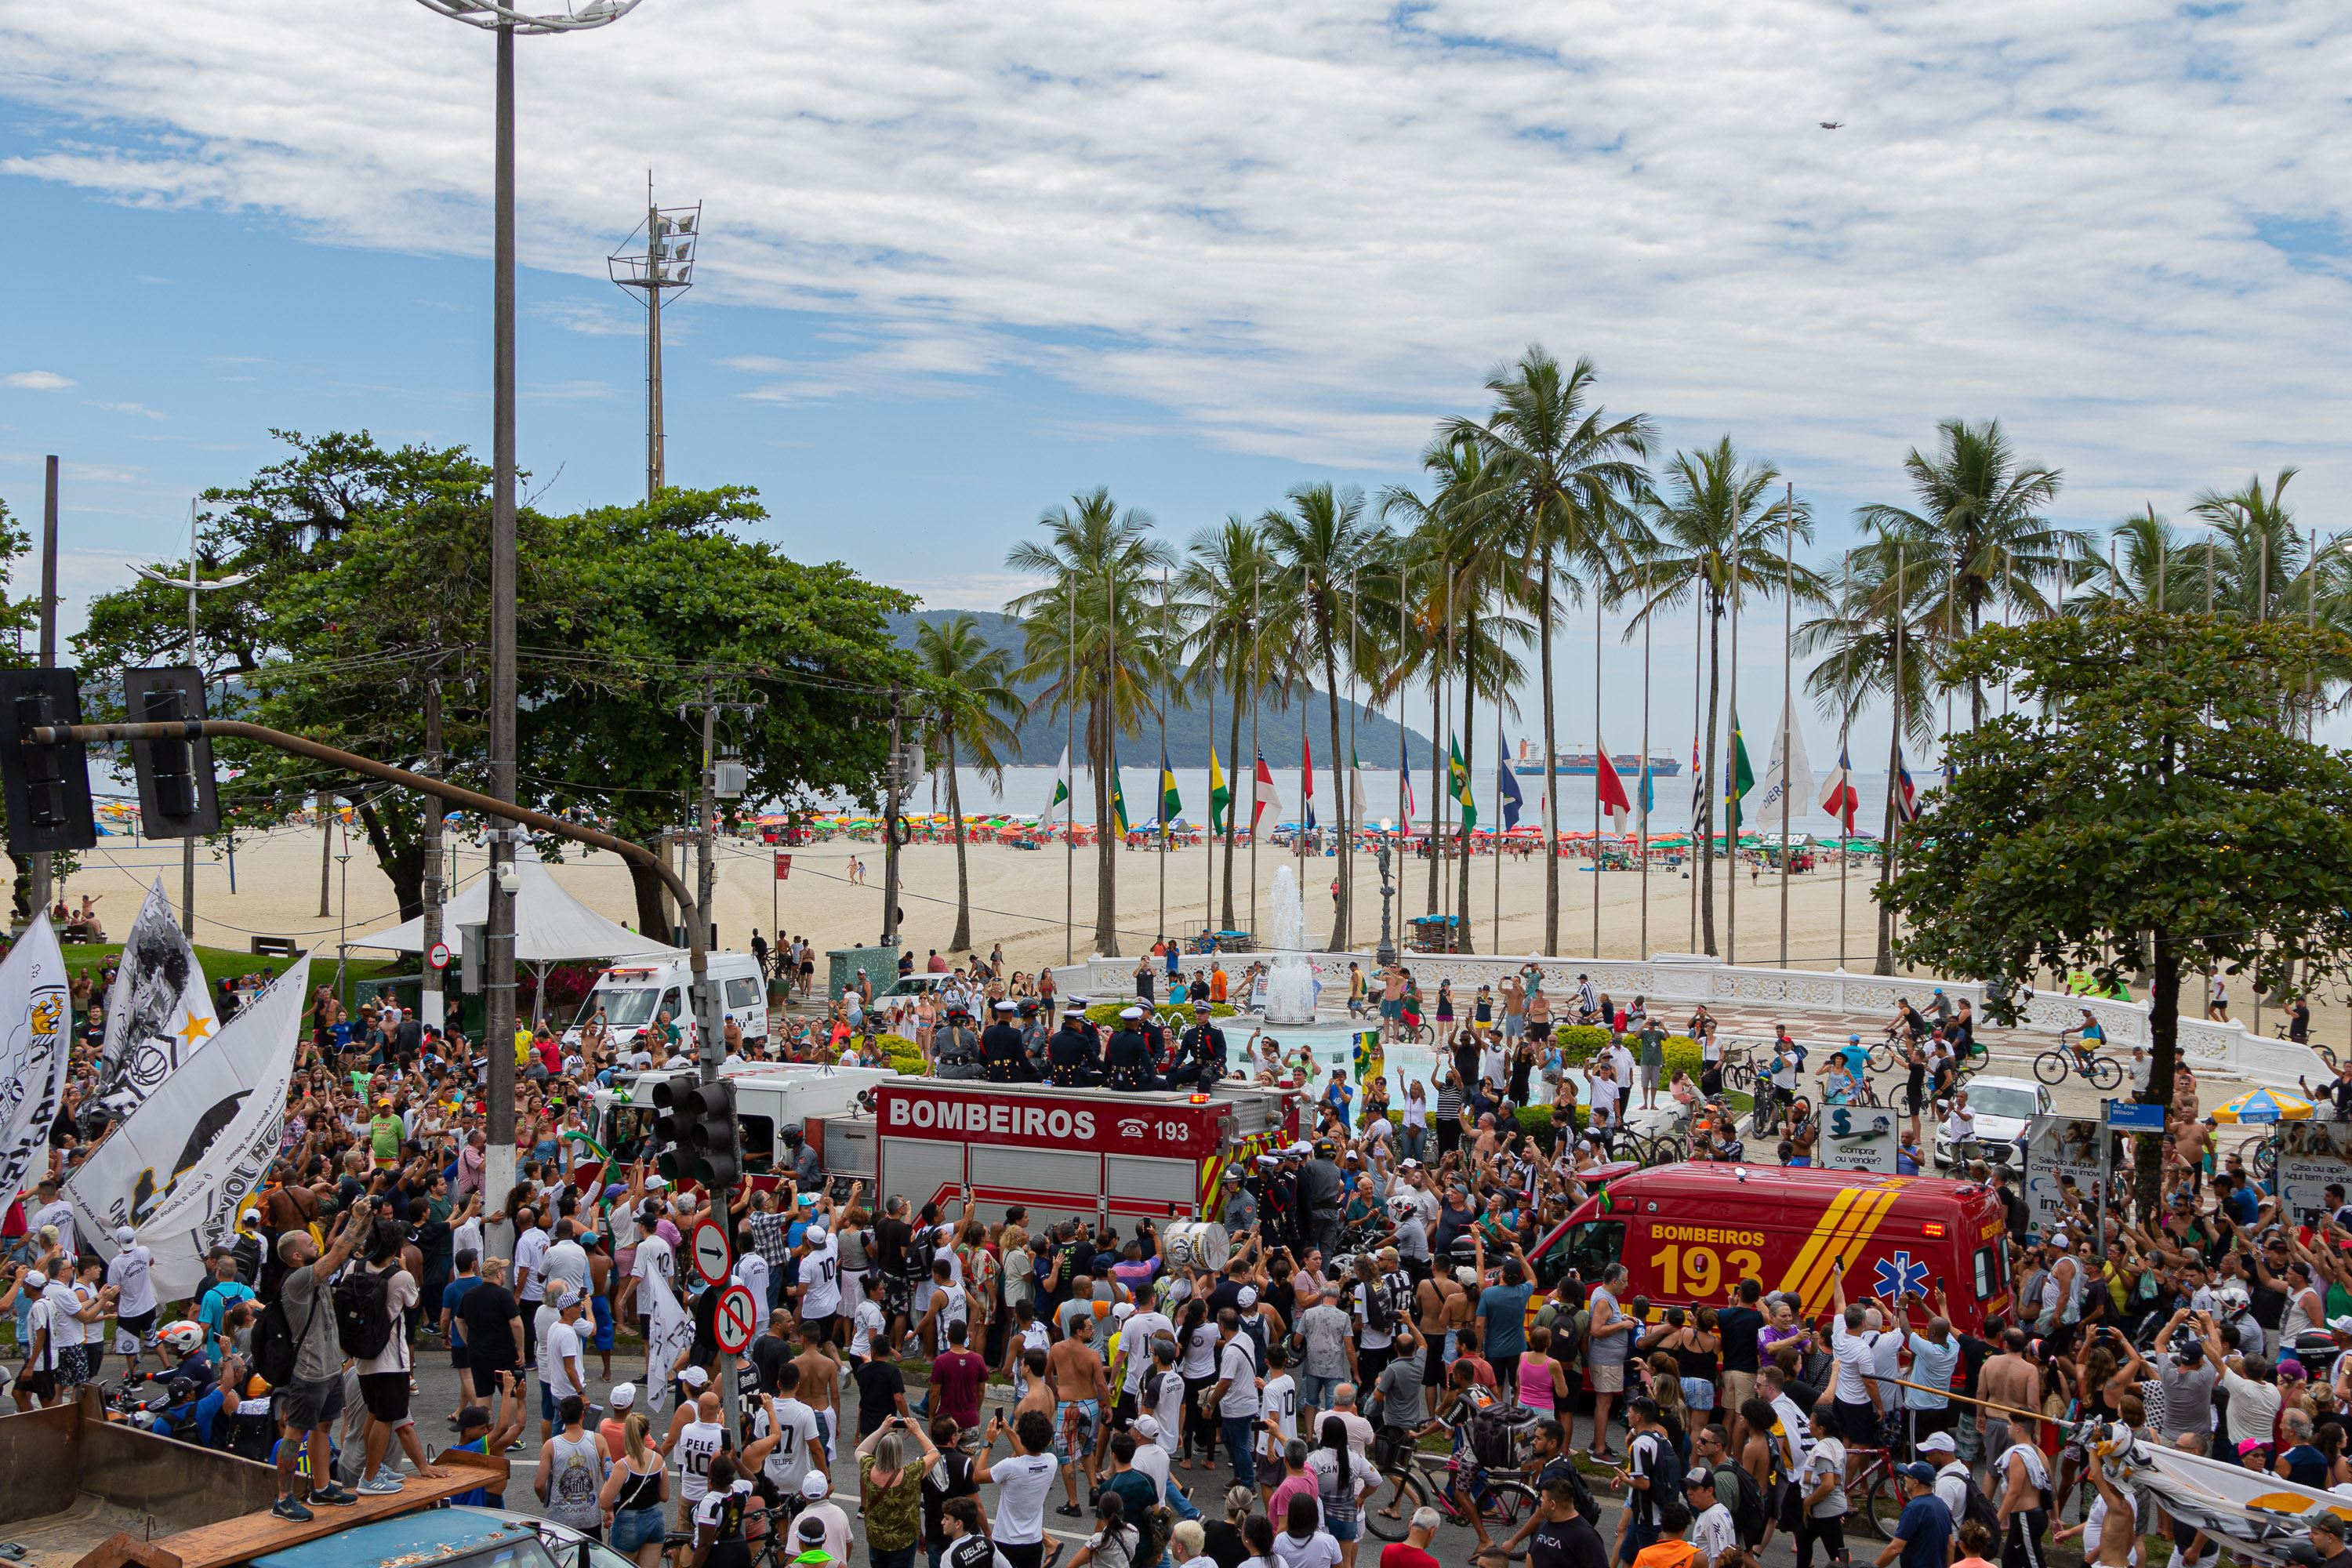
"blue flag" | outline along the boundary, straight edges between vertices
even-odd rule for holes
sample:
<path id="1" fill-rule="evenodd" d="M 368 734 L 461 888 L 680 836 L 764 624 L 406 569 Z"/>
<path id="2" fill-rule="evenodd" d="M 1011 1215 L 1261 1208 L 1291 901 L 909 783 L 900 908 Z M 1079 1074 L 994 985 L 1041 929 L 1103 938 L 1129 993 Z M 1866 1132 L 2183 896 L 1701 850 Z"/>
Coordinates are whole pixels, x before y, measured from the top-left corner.
<path id="1" fill-rule="evenodd" d="M 1498 763 L 1497 790 L 1504 826 L 1507 830 L 1517 826 L 1523 795 L 1510 767 L 1508 742 L 1498 734 Z"/>
<path id="2" fill-rule="evenodd" d="M 1653 769 L 1649 756 L 1645 753 L 1642 768 L 1638 805 L 1644 817 L 1654 809 L 1655 796 Z"/>

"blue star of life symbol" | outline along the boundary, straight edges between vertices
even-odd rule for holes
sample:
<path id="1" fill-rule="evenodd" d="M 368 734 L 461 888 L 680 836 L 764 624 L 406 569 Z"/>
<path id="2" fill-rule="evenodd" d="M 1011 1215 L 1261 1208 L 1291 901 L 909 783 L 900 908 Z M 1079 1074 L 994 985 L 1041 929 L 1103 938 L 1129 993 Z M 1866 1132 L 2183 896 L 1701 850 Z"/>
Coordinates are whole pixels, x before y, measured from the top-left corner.
<path id="1" fill-rule="evenodd" d="M 1906 1293 L 1922 1292 L 1930 1267 L 1925 1262 L 1914 1262 L 1908 1251 L 1897 1251 L 1891 1259 L 1879 1259 L 1874 1266 L 1880 1295 L 1897 1298 Z"/>

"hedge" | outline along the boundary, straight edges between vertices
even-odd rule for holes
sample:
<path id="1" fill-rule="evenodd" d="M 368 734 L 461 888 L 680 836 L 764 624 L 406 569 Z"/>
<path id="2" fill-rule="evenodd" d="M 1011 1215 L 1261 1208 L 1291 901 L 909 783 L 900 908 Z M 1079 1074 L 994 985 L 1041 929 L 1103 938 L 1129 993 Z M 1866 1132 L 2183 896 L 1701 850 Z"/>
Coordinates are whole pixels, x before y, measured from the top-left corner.
<path id="1" fill-rule="evenodd" d="M 1611 1030 L 1591 1026 L 1555 1026 L 1551 1038 L 1561 1046 L 1563 1060 L 1570 1065 L 1581 1066 L 1590 1063 L 1614 1037 Z M 1675 1070 L 1689 1071 L 1695 1081 L 1703 1065 L 1697 1044 L 1688 1036 L 1669 1037 L 1664 1047 L 1664 1075 L 1669 1080 Z M 1638 1046 L 1632 1034 L 1623 1037 L 1629 1049 L 1638 1051 Z"/>
<path id="2" fill-rule="evenodd" d="M 1118 1024 L 1120 1015 L 1126 1007 L 1140 1005 L 1139 999 L 1094 1005 L 1085 1009 L 1084 1017 L 1098 1026 L 1114 1026 Z M 1192 1013 L 1192 1005 L 1162 1002 L 1154 1005 L 1151 1010 L 1166 1024 L 1181 1024 L 1189 1022 Z M 1215 1003 L 1211 1005 L 1212 1017 L 1222 1018 L 1235 1016 L 1235 1009 L 1228 1004 Z"/>

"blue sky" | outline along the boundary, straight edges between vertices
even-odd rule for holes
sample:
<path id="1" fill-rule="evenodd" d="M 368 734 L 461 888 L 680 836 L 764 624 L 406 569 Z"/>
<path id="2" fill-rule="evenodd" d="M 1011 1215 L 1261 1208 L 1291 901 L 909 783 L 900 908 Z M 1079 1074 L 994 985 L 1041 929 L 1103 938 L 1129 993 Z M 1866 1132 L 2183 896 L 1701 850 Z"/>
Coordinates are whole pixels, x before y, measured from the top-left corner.
<path id="1" fill-rule="evenodd" d="M 663 199 L 708 202 L 699 288 L 667 319 L 672 480 L 757 485 L 780 544 L 909 586 L 932 605 L 996 605 L 1013 588 L 1001 562 L 1042 507 L 1101 482 L 1181 537 L 1305 479 L 1402 481 L 1436 417 L 1481 411 L 1485 372 L 1530 341 L 1598 360 L 1611 406 L 1651 412 L 1674 447 L 1734 438 L 1789 470 L 1838 545 L 1855 502 L 1903 499 L 1899 460 L 1943 416 L 2002 417 L 2023 452 L 2067 470 L 2063 519 L 2097 527 L 2147 500 L 2178 517 L 2190 492 L 2295 462 L 2304 518 L 2332 531 L 2349 493 L 2343 374 L 2347 23 L 2318 4 L 1834 6 L 1793 0 L 1642 13 L 1596 3 L 1496 4 L 988 7 L 965 0 L 878 0 L 852 9 L 654 0 L 608 31 L 522 44 L 521 452 L 550 509 L 630 497 L 642 488 L 639 315 L 603 267 L 638 216 L 649 163 Z M 383 438 L 487 444 L 488 42 L 402 0 L 312 13 L 243 0 L 198 8 L 121 0 L 106 7 L 18 7 L 0 16 L 0 197 L 21 243 L 0 342 L 0 499 L 37 516 L 41 453 L 65 457 L 68 595 L 123 581 L 123 560 L 173 553 L 188 495 L 272 459 L 268 428 L 368 427 Z M 1591 625 L 1570 621 L 1558 714 L 1565 731 L 1590 723 Z M 1779 696 L 1778 644 L 1759 626 L 1741 649 L 1750 730 Z M 1688 692 L 1688 639 L 1663 637 L 1656 689 Z M 1612 636 L 1603 684 L 1620 695 L 1639 668 Z"/>

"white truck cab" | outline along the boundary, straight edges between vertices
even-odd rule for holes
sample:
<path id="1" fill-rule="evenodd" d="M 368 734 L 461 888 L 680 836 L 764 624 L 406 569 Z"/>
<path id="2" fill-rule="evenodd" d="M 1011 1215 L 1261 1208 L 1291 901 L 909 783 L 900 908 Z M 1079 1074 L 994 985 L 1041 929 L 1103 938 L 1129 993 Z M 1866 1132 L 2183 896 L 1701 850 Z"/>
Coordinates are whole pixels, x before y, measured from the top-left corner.
<path id="1" fill-rule="evenodd" d="M 616 963 L 603 971 L 562 1037 L 566 1044 L 577 1043 L 582 1026 L 602 1011 L 609 1034 L 625 1054 L 636 1038 L 664 1013 L 691 1038 L 690 968 L 688 956 L 681 952 L 673 957 L 634 960 Z M 722 952 L 707 954 L 707 972 L 726 1016 L 737 1024 L 747 1047 L 768 1037 L 769 1018 L 764 984 L 757 961 L 749 953 Z"/>
<path id="2" fill-rule="evenodd" d="M 759 1176 L 773 1170 L 783 1128 L 798 1121 L 807 1132 L 813 1123 L 849 1111 L 861 1093 L 898 1077 L 894 1069 L 752 1062 L 722 1070 L 722 1077 L 735 1084 L 747 1173 Z M 685 1064 L 640 1073 L 616 1072 L 612 1086 L 598 1089 L 593 1097 L 592 1134 L 603 1147 L 618 1152 L 638 1147 L 651 1131 L 656 1116 L 653 1087 L 663 1079 L 698 1083 L 699 1069 Z"/>

